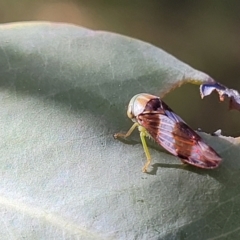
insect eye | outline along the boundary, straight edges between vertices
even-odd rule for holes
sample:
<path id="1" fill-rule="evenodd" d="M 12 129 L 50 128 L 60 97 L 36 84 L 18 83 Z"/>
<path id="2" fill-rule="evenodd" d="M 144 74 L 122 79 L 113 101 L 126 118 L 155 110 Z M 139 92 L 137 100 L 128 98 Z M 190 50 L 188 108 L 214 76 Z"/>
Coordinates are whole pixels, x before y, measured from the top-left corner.
<path id="1" fill-rule="evenodd" d="M 127 111 L 127 116 L 131 119 L 134 117 L 131 111 Z"/>

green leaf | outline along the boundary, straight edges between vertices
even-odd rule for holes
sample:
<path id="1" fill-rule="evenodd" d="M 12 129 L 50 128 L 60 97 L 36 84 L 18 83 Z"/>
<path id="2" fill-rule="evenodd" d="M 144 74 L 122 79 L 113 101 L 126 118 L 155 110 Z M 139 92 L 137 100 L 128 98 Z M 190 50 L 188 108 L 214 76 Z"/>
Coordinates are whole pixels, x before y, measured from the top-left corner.
<path id="1" fill-rule="evenodd" d="M 1 129 L 0 154 L 2 183 L 0 187 L 1 220 L 0 233 L 7 239 L 170 239 L 238 239 L 240 235 L 240 187 L 240 156 L 239 145 L 235 145 L 224 139 L 203 134 L 205 139 L 223 158 L 223 164 L 216 170 L 205 170 L 182 165 L 179 159 L 163 151 L 155 145 L 151 145 L 153 175 L 140 172 L 146 159 L 137 132 L 130 140 L 124 143 L 113 138 L 114 133 L 127 130 L 132 124 L 126 115 L 126 108 L 129 101 L 135 94 L 142 92 L 160 95 L 185 81 L 207 82 L 211 77 L 188 66 L 162 50 L 144 42 L 115 34 L 90 30 L 71 25 L 47 23 L 19 23 L 0 26 L 0 89 Z"/>

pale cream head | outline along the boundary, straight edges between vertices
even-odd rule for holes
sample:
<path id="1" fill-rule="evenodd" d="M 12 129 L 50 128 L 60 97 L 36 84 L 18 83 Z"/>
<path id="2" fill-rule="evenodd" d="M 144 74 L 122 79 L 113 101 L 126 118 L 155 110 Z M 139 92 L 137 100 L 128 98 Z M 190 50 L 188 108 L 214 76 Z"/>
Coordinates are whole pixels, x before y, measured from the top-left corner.
<path id="1" fill-rule="evenodd" d="M 149 94 L 145 93 L 141 93 L 136 95 L 130 100 L 128 107 L 127 114 L 127 115 L 131 120 L 135 122 L 136 116 L 137 116 L 143 112 L 146 106 L 146 104 L 152 99 L 157 98 L 159 97 Z"/>

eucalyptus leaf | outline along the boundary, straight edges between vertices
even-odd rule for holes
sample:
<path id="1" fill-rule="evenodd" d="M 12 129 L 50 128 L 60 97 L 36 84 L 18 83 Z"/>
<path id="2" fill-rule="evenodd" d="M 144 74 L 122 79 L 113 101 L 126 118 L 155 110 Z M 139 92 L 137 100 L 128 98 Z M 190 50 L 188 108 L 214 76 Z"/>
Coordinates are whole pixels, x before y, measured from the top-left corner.
<path id="1" fill-rule="evenodd" d="M 240 239 L 240 203 L 240 147 L 222 138 L 202 134 L 204 139 L 223 157 L 223 162 L 217 170 L 205 170 L 183 165 L 178 159 L 151 143 L 152 165 L 152 174 L 141 173 L 141 169 L 146 161 L 137 131 L 126 143 L 114 139 L 113 134 L 120 131 L 126 131 L 132 124 L 126 115 L 126 108 L 129 100 L 136 94 L 142 92 L 160 95 L 185 81 L 207 82 L 211 78 L 206 74 L 192 68 L 160 49 L 142 41 L 111 33 L 91 30 L 67 24 L 45 23 L 34 22 L 0 25 L 0 104 L 1 116 L 0 165 L 2 181 L 0 187 L 1 220 L 0 233 L 2 239 L 195 239 Z"/>

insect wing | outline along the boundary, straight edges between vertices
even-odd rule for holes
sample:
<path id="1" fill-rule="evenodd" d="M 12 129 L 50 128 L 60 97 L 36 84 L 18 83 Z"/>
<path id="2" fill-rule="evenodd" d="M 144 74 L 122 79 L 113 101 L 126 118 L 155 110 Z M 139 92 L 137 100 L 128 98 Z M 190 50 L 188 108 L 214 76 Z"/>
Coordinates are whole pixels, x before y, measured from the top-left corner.
<path id="1" fill-rule="evenodd" d="M 141 125 L 146 129 L 149 134 L 156 142 L 162 146 L 168 151 L 173 154 L 173 155 L 178 156 L 178 154 L 176 150 L 175 141 L 174 134 L 173 136 L 173 131 L 175 127 L 175 122 L 168 117 L 162 114 L 158 113 L 154 112 L 156 113 L 144 113 L 138 116 L 138 120 L 140 125 Z"/>
<path id="2" fill-rule="evenodd" d="M 203 168 L 213 168 L 217 167 L 220 163 L 221 159 L 219 155 L 210 147 L 204 143 L 200 136 L 193 130 L 177 115 L 169 109 L 166 109 L 164 115 L 161 110 L 161 112 L 153 111 L 155 112 L 144 112 L 138 116 L 138 120 L 139 124 L 143 126 L 154 140 L 172 154 L 181 158 L 183 162 Z"/>
<path id="3" fill-rule="evenodd" d="M 185 122 L 181 117 L 174 113 L 172 109 L 167 106 L 162 100 L 161 102 L 161 106 L 164 111 L 164 115 L 165 115 L 171 119 L 174 121 L 172 122 L 181 122 L 185 123 Z"/>
<path id="4" fill-rule="evenodd" d="M 192 147 L 191 155 L 185 160 L 184 161 L 184 162 L 197 166 L 197 167 L 210 169 L 218 167 L 221 162 L 222 159 L 221 158 L 215 151 L 215 150 L 202 141 L 198 141 L 198 143 Z"/>
<path id="5" fill-rule="evenodd" d="M 175 124 L 175 128 L 173 131 L 175 142 L 176 149 L 179 157 L 183 159 L 183 162 L 202 168 L 214 168 L 218 167 L 221 161 L 221 157 L 216 153 L 214 149 L 207 145 L 198 134 L 187 125 L 185 123 L 179 122 Z"/>

